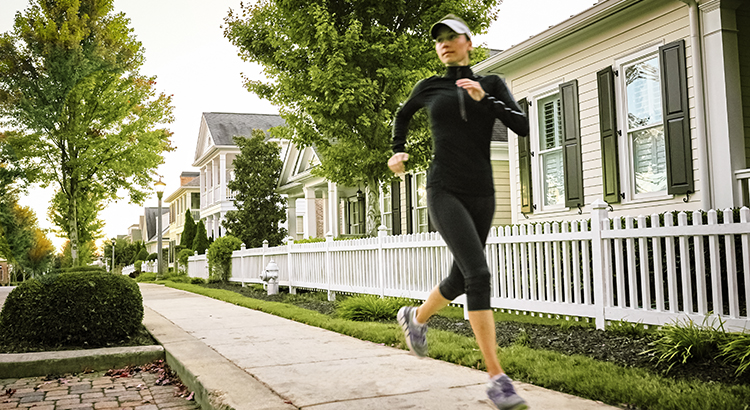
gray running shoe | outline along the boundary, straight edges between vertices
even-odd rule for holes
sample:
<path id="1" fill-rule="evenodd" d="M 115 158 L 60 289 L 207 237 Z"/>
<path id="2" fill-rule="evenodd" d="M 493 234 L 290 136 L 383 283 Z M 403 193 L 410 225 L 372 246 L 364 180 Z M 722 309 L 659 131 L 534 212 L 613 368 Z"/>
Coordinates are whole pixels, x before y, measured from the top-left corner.
<path id="1" fill-rule="evenodd" d="M 525 400 L 516 393 L 511 380 L 507 375 L 504 374 L 496 380 L 490 380 L 487 386 L 487 394 L 491 401 L 501 410 L 524 410 L 529 408 Z"/>
<path id="2" fill-rule="evenodd" d="M 428 328 L 426 324 L 418 325 L 416 322 L 415 316 L 417 308 L 413 307 L 405 306 L 398 311 L 397 318 L 399 323 L 402 327 L 404 332 L 406 343 L 412 353 L 419 357 L 423 357 L 427 356 L 427 344 L 426 335 Z"/>

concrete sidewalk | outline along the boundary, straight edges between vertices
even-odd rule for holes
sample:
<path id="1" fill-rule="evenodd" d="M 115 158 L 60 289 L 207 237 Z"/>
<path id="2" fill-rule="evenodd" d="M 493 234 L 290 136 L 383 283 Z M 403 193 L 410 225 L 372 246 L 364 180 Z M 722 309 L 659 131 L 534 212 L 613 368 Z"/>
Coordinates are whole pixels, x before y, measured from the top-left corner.
<path id="1" fill-rule="evenodd" d="M 418 359 L 405 351 L 357 339 L 191 293 L 151 284 L 140 284 L 146 313 L 144 323 L 164 346 L 167 356 L 193 376 L 195 380 L 182 380 L 186 384 L 199 382 L 205 390 L 193 389 L 214 407 L 225 405 L 239 409 L 310 409 L 321 410 L 366 409 L 493 409 L 483 389 L 488 377 L 484 372 L 432 359 Z M 610 409 L 614 407 L 522 383 L 516 383 L 516 388 L 534 410 L 581 410 Z"/>

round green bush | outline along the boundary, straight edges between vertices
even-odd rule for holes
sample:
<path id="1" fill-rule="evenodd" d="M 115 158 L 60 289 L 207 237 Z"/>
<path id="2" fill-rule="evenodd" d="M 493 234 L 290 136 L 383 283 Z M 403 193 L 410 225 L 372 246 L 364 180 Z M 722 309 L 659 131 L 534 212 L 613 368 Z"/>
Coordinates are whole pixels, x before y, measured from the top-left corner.
<path id="1" fill-rule="evenodd" d="M 15 340 L 47 346 L 71 345 L 97 347 L 120 341 L 134 334 L 140 328 L 143 318 L 142 296 L 136 283 L 124 276 L 107 273 L 102 270 L 96 271 L 66 272 L 24 282 L 10 293 L 0 314 L 0 333 L 9 340 Z"/>

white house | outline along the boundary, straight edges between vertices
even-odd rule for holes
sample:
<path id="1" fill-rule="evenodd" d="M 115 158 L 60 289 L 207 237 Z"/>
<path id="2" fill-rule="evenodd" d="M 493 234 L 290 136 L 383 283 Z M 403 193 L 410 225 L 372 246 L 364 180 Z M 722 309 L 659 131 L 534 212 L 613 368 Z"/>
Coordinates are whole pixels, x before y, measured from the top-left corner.
<path id="1" fill-rule="evenodd" d="M 170 239 L 170 250 L 180 244 L 185 224 L 186 212 L 190 211 L 194 220 L 197 221 L 200 219 L 200 189 L 199 178 L 200 174 L 197 172 L 182 172 L 180 176 L 180 187 L 166 197 L 165 202 L 170 211 L 169 230 L 168 235 Z"/>
<path id="2" fill-rule="evenodd" d="M 258 129 L 268 133 L 269 128 L 284 125 L 284 121 L 279 115 L 231 113 L 202 113 L 195 156 L 193 166 L 199 168 L 200 204 L 200 217 L 204 222 L 209 237 L 219 238 L 226 233 L 221 225 L 227 211 L 234 210 L 233 195 L 227 186 L 228 181 L 234 179 L 234 170 L 232 163 L 240 151 L 233 141 L 233 137 L 238 136 L 251 137 L 253 129 Z M 278 141 L 282 147 L 282 157 L 287 145 L 285 141 Z"/>
<path id="3" fill-rule="evenodd" d="M 717 0 L 602 0 L 583 12 L 474 66 L 475 73 L 503 75 L 515 96 L 529 112 L 532 134 L 527 138 L 510 137 L 510 174 L 512 182 L 512 222 L 576 219 L 590 211 L 590 204 L 601 197 L 611 205 L 615 215 L 649 214 L 668 211 L 721 209 L 747 204 L 748 160 L 750 149 L 750 1 Z"/>

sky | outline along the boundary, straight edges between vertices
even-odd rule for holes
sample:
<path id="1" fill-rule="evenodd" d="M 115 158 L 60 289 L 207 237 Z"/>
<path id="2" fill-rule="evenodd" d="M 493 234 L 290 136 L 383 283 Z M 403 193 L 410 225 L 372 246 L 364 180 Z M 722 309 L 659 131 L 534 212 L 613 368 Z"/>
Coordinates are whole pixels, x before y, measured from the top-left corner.
<path id="1" fill-rule="evenodd" d="M 230 9 L 240 10 L 240 0 L 115 0 L 116 11 L 125 13 L 130 20 L 135 35 L 145 48 L 145 61 L 140 71 L 143 75 L 157 76 L 157 91 L 174 95 L 173 100 L 175 121 L 167 126 L 173 133 L 172 143 L 176 150 L 165 154 L 165 162 L 156 170 L 166 184 L 165 198 L 179 187 L 179 174 L 184 171 L 198 171 L 192 167 L 202 112 L 224 112 L 277 114 L 277 108 L 247 91 L 243 86 L 242 75 L 255 79 L 264 79 L 260 66 L 243 61 L 238 55 L 238 51 L 223 35 L 222 23 Z M 473 43 L 500 50 L 509 48 L 594 5 L 597 0 L 503 0 L 498 17 L 486 34 L 474 36 Z M 129 204 L 127 198 L 108 204 L 99 217 L 105 222 L 104 238 L 127 234 L 128 227 L 136 223 L 145 206 L 158 206 L 155 193 L 142 206 Z M 54 228 L 47 216 L 48 204 L 54 189 L 34 187 L 19 202 L 35 209 L 41 228 Z M 15 13 L 28 7 L 29 0 L 0 0 L 0 34 L 12 30 Z M 60 249 L 65 240 L 49 234 L 56 248 Z"/>

